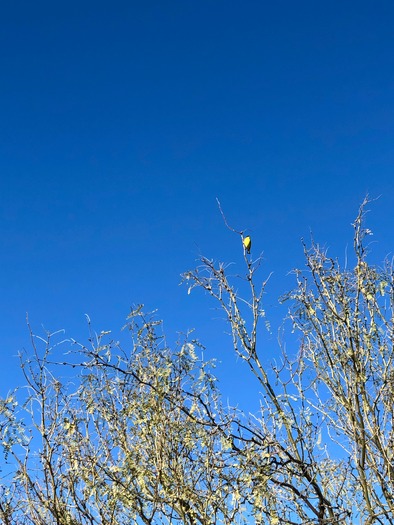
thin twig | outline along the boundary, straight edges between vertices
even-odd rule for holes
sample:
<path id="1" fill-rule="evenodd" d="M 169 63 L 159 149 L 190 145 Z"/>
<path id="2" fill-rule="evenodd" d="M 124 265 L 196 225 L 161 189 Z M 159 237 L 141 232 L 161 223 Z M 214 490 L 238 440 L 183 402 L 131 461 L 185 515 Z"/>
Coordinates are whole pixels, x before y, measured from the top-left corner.
<path id="1" fill-rule="evenodd" d="M 238 231 L 233 228 L 229 225 L 222 209 L 221 204 L 218 198 L 216 198 L 217 203 L 221 214 L 225 224 L 227 228 L 235 233 L 239 234 L 239 235 L 243 236 L 244 231 Z"/>

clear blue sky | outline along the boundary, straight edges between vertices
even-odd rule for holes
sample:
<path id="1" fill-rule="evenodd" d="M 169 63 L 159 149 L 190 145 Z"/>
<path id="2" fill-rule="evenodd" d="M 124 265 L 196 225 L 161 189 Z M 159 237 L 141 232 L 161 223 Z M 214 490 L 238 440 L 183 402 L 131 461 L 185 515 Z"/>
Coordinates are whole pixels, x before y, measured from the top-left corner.
<path id="1" fill-rule="evenodd" d="M 222 359 L 221 372 L 224 391 L 230 391 L 237 375 L 235 358 L 226 352 L 228 343 L 212 303 L 201 294 L 187 295 L 185 288 L 178 286 L 180 273 L 194 266 L 199 253 L 227 261 L 239 261 L 242 253 L 238 238 L 225 229 L 214 198 L 219 197 L 229 222 L 237 229 L 251 229 L 254 255 L 264 250 L 263 277 L 273 270 L 267 314 L 275 319 L 277 308 L 274 298 L 292 287 L 293 280 L 285 274 L 302 261 L 301 237 L 313 235 L 341 257 L 351 238 L 350 224 L 366 192 L 381 198 L 372 207 L 369 225 L 375 232 L 375 250 L 380 259 L 392 250 L 394 190 L 394 3 L 390 1 L 254 1 L 202 0 L 37 2 L 15 0 L 3 3 L 0 12 L 0 225 L 1 341 L 0 396 L 21 380 L 15 353 L 29 345 L 25 317 L 27 311 L 35 331 L 65 329 L 68 336 L 86 340 L 85 312 L 89 314 L 95 329 L 119 331 L 132 303 L 145 303 L 147 311 L 157 308 L 170 334 L 193 327 L 208 346 L 206 355 Z M 268 356 L 276 352 L 274 338 Z"/>

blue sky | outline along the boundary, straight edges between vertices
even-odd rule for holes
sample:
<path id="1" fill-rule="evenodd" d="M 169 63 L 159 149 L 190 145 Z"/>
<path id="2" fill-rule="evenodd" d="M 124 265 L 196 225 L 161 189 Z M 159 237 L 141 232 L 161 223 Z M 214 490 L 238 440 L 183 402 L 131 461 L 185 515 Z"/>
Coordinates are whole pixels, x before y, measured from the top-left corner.
<path id="1" fill-rule="evenodd" d="M 170 336 L 195 326 L 198 337 L 207 344 L 206 356 L 221 359 L 219 374 L 226 395 L 244 379 L 212 305 L 202 294 L 187 295 L 185 287 L 179 287 L 180 274 L 194 266 L 198 254 L 240 264 L 242 252 L 238 239 L 225 228 L 214 198 L 219 197 L 229 222 L 237 229 L 250 229 L 254 254 L 265 252 L 261 279 L 273 270 L 266 313 L 275 323 L 280 317 L 275 298 L 293 286 L 287 271 L 302 264 L 301 236 L 308 238 L 310 232 L 341 258 L 352 237 L 350 224 L 366 192 L 380 199 L 372 205 L 368 226 L 374 230 L 374 248 L 378 261 L 392 251 L 394 139 L 394 4 L 388 1 L 356 2 L 276 1 L 109 1 L 30 2 L 17 0 L 2 4 L 0 20 L 0 219 L 1 347 L 0 396 L 22 380 L 15 354 L 30 345 L 25 320 L 26 312 L 35 331 L 65 329 L 68 336 L 86 341 L 85 312 L 96 329 L 119 331 L 132 303 L 145 303 L 147 311 L 157 308 Z M 275 335 L 267 345 L 267 360 L 277 353 Z"/>

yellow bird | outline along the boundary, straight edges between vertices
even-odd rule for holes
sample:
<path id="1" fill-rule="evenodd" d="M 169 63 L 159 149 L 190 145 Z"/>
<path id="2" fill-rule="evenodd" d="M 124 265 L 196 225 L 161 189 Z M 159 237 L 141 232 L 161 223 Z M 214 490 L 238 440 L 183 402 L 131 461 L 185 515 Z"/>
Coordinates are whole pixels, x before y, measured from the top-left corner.
<path id="1" fill-rule="evenodd" d="M 248 254 L 250 254 L 251 246 L 251 237 L 249 236 L 245 236 L 247 237 L 243 238 L 243 242 L 244 248 Z"/>

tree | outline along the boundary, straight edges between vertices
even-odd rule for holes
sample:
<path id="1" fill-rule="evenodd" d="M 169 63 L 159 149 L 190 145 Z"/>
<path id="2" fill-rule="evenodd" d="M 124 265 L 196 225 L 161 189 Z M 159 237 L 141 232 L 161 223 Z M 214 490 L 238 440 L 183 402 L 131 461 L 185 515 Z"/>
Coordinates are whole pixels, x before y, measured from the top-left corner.
<path id="1" fill-rule="evenodd" d="M 241 299 L 229 281 L 223 265 L 216 266 L 205 258 L 201 268 L 186 275 L 192 287 L 201 287 L 220 303 L 232 330 L 234 347 L 239 356 L 244 359 L 263 387 L 265 404 L 261 412 L 259 424 L 248 428 L 270 442 L 271 460 L 276 467 L 267 480 L 272 489 L 264 494 L 262 512 L 271 523 L 356 523 L 394 523 L 393 418 L 394 395 L 393 342 L 393 266 L 387 262 L 382 270 L 368 264 L 365 238 L 372 233 L 364 227 L 366 198 L 354 223 L 354 245 L 355 267 L 342 269 L 338 261 L 329 257 L 327 252 L 314 243 L 310 249 L 304 248 L 307 271 L 296 270 L 297 287 L 284 298 L 291 301 L 290 316 L 293 326 L 301 335 L 300 351 L 292 362 L 284 352 L 282 369 L 264 367 L 257 341 L 257 326 L 264 313 L 261 303 L 265 282 L 258 293 L 255 287 L 255 272 L 259 264 L 244 255 L 247 269 L 246 280 L 250 286 L 249 298 Z"/>
<path id="2" fill-rule="evenodd" d="M 139 306 L 130 313 L 127 326 L 132 336 L 132 351 L 127 353 L 114 341 L 103 342 L 108 333 L 91 336 L 89 348 L 75 343 L 77 360 L 84 359 L 69 366 L 79 369 L 80 373 L 66 384 L 52 370 L 62 364 L 51 362 L 53 335 L 49 334 L 47 340 L 38 339 L 44 346 L 43 353 L 37 349 L 37 336 L 32 335 L 34 358 L 23 358 L 22 363 L 28 390 L 23 410 L 32 420 L 17 422 L 15 414 L 15 396 L 10 396 L 2 405 L 2 432 L 6 458 L 12 457 L 15 469 L 14 476 L 1 495 L 0 516 L 3 523 L 43 524 L 54 523 L 61 525 L 87 524 L 160 523 L 235 523 L 242 511 L 240 499 L 233 496 L 244 491 L 246 471 L 241 461 L 235 457 L 231 443 L 231 428 L 237 416 L 221 406 L 214 378 L 209 370 L 209 364 L 199 361 L 195 349 L 199 342 L 185 338 L 173 352 L 166 347 L 164 338 L 160 333 L 161 323 L 145 315 Z"/>
<path id="3" fill-rule="evenodd" d="M 166 344 L 160 321 L 137 308 L 133 309 L 126 324 L 131 336 L 131 350 L 125 350 L 106 333 L 92 334 L 87 346 L 74 343 L 66 366 L 53 362 L 53 336 L 44 341 L 32 335 L 33 357 L 21 357 L 28 393 L 18 413 L 17 392 L 2 401 L 0 427 L 7 464 L 0 500 L 0 523 L 69 524 L 177 523 L 209 525 L 224 523 L 313 524 L 394 523 L 393 407 L 394 403 L 393 330 L 394 282 L 392 264 L 379 268 L 369 263 L 366 241 L 371 232 L 364 227 L 367 198 L 363 203 L 354 224 L 354 262 L 343 267 L 316 243 L 304 248 L 306 269 L 295 271 L 296 287 L 282 299 L 289 302 L 289 318 L 299 337 L 299 347 L 288 354 L 278 347 L 278 359 L 269 366 L 258 338 L 261 321 L 266 321 L 262 302 L 267 281 L 257 287 L 261 256 L 255 260 L 244 250 L 245 274 L 239 287 L 229 273 L 228 266 L 202 257 L 198 267 L 182 276 L 190 291 L 196 288 L 205 290 L 225 313 L 232 335 L 233 347 L 259 383 L 263 394 L 260 413 L 253 418 L 222 403 L 212 367 L 199 357 L 199 343 L 188 334 L 171 350 Z M 62 378 L 58 366 L 75 371 L 71 379 Z M 249 294 L 243 298 L 237 290 L 246 284 Z M 243 233 L 230 229 L 243 240 Z M 36 348 L 39 341 L 45 346 L 43 350 Z"/>

